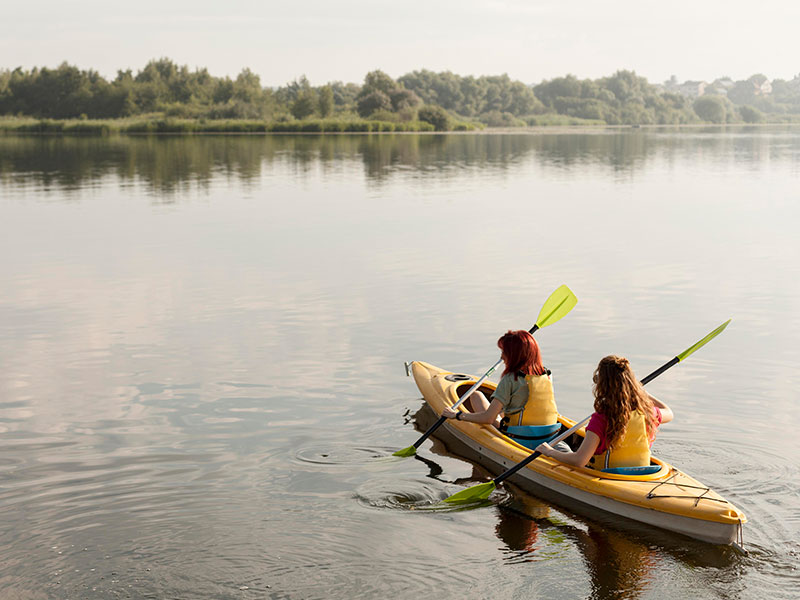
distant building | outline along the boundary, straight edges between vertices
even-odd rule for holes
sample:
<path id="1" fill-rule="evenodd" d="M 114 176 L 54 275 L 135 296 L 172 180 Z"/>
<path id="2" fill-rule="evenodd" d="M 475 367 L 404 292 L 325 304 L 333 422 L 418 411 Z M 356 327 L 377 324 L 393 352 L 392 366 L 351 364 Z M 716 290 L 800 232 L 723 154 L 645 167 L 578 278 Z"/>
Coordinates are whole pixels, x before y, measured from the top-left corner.
<path id="1" fill-rule="evenodd" d="M 727 96 L 730 89 L 732 89 L 735 83 L 730 77 L 723 77 L 715 80 L 706 86 L 704 93 L 704 95 L 712 95 Z"/>
<path id="2" fill-rule="evenodd" d="M 706 87 L 708 86 L 707 82 L 701 81 L 687 81 L 677 86 L 676 92 L 688 97 L 695 98 L 704 95 Z"/>
<path id="3" fill-rule="evenodd" d="M 768 79 L 759 85 L 754 82 L 755 90 L 756 95 L 768 95 L 772 93 L 772 86 L 770 81 Z"/>

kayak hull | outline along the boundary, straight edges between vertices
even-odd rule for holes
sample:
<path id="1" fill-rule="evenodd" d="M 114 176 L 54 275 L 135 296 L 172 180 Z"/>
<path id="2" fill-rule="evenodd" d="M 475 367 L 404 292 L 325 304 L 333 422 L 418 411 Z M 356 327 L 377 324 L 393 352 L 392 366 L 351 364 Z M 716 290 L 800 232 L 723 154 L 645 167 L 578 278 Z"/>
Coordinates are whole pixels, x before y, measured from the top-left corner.
<path id="1" fill-rule="evenodd" d="M 534 493 L 544 487 L 557 496 L 619 516 L 714 544 L 734 544 L 741 538 L 742 526 L 746 521 L 745 515 L 737 508 L 700 482 L 663 461 L 654 458 L 653 463 L 662 466 L 656 474 L 641 476 L 611 475 L 583 467 L 575 467 L 541 456 L 509 478 L 515 484 Z M 494 426 L 447 420 L 436 434 L 453 452 L 478 462 L 493 474 L 502 473 L 528 456 L 531 451 L 503 435 Z M 447 371 L 426 363 L 415 361 L 411 365 L 415 380 L 433 414 L 430 419 L 438 418 L 444 406 L 452 406 L 477 378 Z M 561 428 L 571 427 L 575 422 L 560 415 Z M 486 381 L 481 389 L 486 393 L 493 391 L 495 384 Z"/>

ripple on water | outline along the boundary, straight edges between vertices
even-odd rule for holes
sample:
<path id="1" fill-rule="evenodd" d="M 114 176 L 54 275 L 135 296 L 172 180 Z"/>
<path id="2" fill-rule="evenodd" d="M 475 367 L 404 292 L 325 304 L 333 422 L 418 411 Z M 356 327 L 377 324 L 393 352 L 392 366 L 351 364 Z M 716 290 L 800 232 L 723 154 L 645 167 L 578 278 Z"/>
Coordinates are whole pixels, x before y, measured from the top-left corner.
<path id="1" fill-rule="evenodd" d="M 392 452 L 396 449 L 367 447 L 355 447 L 344 445 L 321 445 L 305 446 L 295 452 L 294 459 L 304 463 L 334 467 L 341 467 L 364 466 L 382 460 L 402 461 L 402 458 L 392 457 Z"/>
<path id="2" fill-rule="evenodd" d="M 745 531 L 758 536 L 765 535 L 765 541 L 781 543 L 796 543 L 798 521 L 795 508 L 800 494 L 797 482 L 800 477 L 800 469 L 796 463 L 784 454 L 776 452 L 768 446 L 740 440 L 718 443 L 717 451 L 737 458 L 734 463 L 726 461 L 724 476 L 726 487 L 718 489 L 741 507 L 747 515 L 750 523 Z M 717 461 L 707 461 L 704 475 L 709 478 L 716 476 L 713 468 Z"/>
<path id="3" fill-rule="evenodd" d="M 401 597 L 418 598 L 431 596 L 431 590 L 442 590 L 453 589 L 453 574 L 435 561 L 430 560 L 429 552 L 420 552 L 418 557 L 411 552 L 387 554 L 377 547 L 367 545 L 363 537 L 347 539 L 339 536 L 323 536 L 313 548 L 305 548 L 301 552 L 287 545 L 288 551 L 283 552 L 264 565 L 260 578 L 271 583 L 271 593 L 277 598 L 301 598 L 309 600 L 337 598 L 385 598 L 388 589 L 400 592 Z M 471 575 L 461 576 L 460 586 L 468 585 Z"/>
<path id="4" fill-rule="evenodd" d="M 745 548 L 749 554 L 743 559 L 750 585 L 761 588 L 772 598 L 796 597 L 797 572 L 800 567 L 800 545 L 797 540 L 799 519 L 796 508 L 800 494 L 797 482 L 800 477 L 800 468 L 790 457 L 778 451 L 770 443 L 740 438 L 735 440 L 716 440 L 713 445 L 696 445 L 686 458 L 692 471 L 702 469 L 702 480 L 744 511 L 748 519 L 743 531 Z"/>
<path id="5" fill-rule="evenodd" d="M 409 511 L 430 511 L 453 512 L 488 506 L 494 503 L 489 500 L 482 500 L 470 503 L 458 504 L 446 504 L 443 500 L 460 489 L 441 481 L 438 486 L 433 483 L 435 479 L 417 480 L 400 480 L 396 478 L 389 479 L 371 480 L 364 483 L 356 490 L 355 498 L 362 505 L 370 508 Z"/>

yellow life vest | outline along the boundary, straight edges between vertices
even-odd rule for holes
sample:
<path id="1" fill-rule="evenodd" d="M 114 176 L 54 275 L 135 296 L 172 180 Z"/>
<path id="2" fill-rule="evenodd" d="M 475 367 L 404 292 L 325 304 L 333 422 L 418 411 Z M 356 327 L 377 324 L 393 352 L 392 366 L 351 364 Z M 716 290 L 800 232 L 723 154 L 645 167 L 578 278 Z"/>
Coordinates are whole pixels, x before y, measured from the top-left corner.
<path id="1" fill-rule="evenodd" d="M 525 377 L 529 392 L 528 400 L 522 410 L 509 416 L 508 424 L 530 426 L 550 425 L 557 422 L 558 414 L 554 397 L 553 385 L 549 374 L 539 376 L 530 374 Z"/>
<path id="2" fill-rule="evenodd" d="M 624 467 L 638 467 L 650 465 L 650 441 L 647 430 L 645 417 L 643 413 L 637 410 L 631 413 L 625 432 L 616 443 L 614 448 L 606 451 L 602 463 L 602 469 Z"/>

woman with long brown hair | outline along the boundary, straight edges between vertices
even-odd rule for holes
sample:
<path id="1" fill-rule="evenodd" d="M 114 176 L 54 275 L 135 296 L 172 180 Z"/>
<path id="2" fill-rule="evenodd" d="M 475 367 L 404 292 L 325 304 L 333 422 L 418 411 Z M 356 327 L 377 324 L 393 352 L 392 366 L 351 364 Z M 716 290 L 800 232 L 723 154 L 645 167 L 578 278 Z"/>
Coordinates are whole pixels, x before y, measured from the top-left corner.
<path id="1" fill-rule="evenodd" d="M 672 410 L 665 404 L 645 391 L 636 378 L 627 359 L 619 356 L 611 355 L 601 359 L 593 375 L 594 412 L 587 427 L 584 440 L 575 452 L 561 452 L 544 443 L 535 448 L 540 453 L 568 464 L 606 469 L 650 466 L 650 448 L 659 425 L 673 420 Z"/>
<path id="2" fill-rule="evenodd" d="M 538 343 L 527 330 L 507 331 L 497 342 L 505 368 L 490 402 L 482 392 L 476 391 L 468 398 L 473 412 L 457 411 L 445 407 L 441 416 L 475 423 L 492 424 L 499 428 L 503 417 L 508 421 L 514 418 L 514 424 L 521 426 L 537 426 L 554 424 L 558 421 L 550 371 L 543 366 Z"/>

